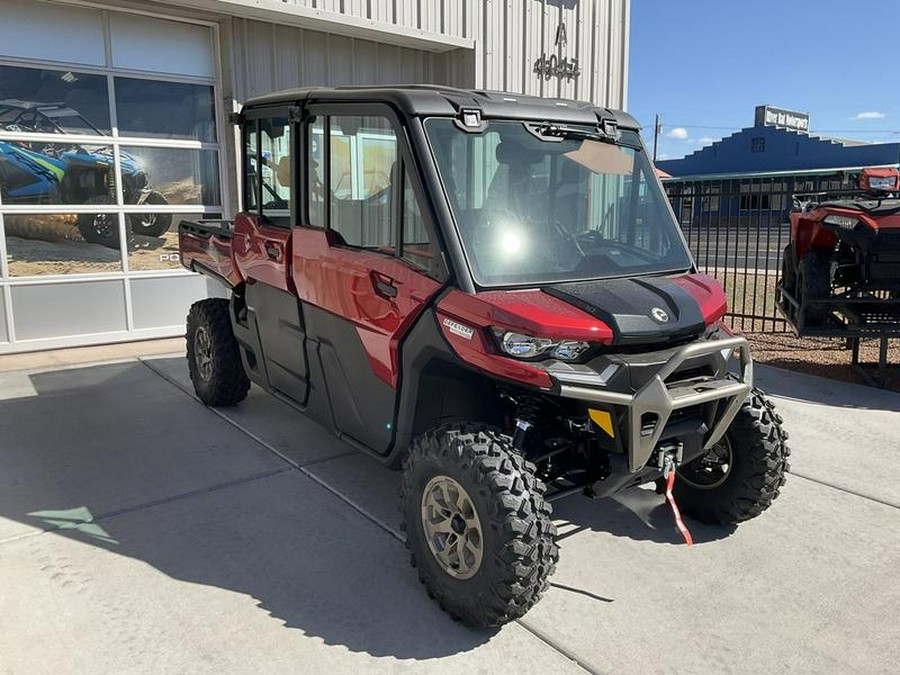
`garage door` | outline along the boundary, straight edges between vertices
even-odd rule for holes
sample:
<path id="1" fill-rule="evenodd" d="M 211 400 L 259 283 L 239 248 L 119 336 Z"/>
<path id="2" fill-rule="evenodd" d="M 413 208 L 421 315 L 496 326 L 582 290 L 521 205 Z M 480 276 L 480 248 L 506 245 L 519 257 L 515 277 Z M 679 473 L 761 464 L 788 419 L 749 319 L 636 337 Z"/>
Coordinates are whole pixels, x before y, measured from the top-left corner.
<path id="1" fill-rule="evenodd" d="M 207 282 L 179 267 L 176 225 L 182 218 L 221 217 L 224 199 L 220 168 L 221 111 L 217 108 L 216 37 L 214 26 L 120 12 L 26 0 L 0 0 L 0 199 L 0 353 L 50 347 L 172 335 L 182 331 L 187 306 L 208 293 Z"/>

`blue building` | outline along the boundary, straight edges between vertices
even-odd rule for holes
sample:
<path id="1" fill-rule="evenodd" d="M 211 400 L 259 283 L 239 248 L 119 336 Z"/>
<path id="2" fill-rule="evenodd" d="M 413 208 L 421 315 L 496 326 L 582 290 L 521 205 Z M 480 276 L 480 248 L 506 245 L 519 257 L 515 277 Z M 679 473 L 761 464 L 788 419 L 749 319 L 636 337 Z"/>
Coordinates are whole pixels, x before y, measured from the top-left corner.
<path id="1" fill-rule="evenodd" d="M 852 186 L 857 172 L 864 167 L 898 166 L 900 159 L 900 143 L 870 143 L 809 135 L 809 114 L 760 105 L 756 109 L 755 124 L 679 159 L 656 161 L 657 168 L 673 177 L 663 182 L 683 225 L 702 224 L 704 220 L 748 225 L 769 222 L 787 222 L 793 194 L 845 189 Z"/>

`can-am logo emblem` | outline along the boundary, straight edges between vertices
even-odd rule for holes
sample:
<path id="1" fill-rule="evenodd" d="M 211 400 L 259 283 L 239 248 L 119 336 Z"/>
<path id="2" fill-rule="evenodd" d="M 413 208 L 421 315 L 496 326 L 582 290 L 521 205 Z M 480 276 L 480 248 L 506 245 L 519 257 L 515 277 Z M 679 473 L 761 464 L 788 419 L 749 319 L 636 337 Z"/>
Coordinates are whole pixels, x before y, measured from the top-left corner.
<path id="1" fill-rule="evenodd" d="M 662 309 L 658 307 L 654 307 L 651 311 L 651 315 L 653 319 L 660 323 L 665 323 L 669 321 L 669 315 Z"/>

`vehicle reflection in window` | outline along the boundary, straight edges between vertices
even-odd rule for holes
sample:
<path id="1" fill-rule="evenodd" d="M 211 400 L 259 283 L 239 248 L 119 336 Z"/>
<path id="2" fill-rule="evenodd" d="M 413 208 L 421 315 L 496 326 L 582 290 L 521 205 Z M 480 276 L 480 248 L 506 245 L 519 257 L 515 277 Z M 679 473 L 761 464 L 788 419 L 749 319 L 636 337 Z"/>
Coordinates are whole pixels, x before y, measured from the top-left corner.
<path id="1" fill-rule="evenodd" d="M 110 135 L 110 129 L 107 81 L 105 76 L 66 70 L 54 70 L 8 66 L 0 66 L 0 130 L 14 132 L 62 133 L 88 135 Z"/>
<path id="2" fill-rule="evenodd" d="M 107 212 L 92 214 L 71 214 L 63 213 L 45 214 L 4 214 L 4 224 L 8 269 L 12 277 L 56 275 L 79 273 L 100 273 L 117 272 L 121 270 L 121 254 L 119 248 L 86 241 L 81 230 L 87 227 L 115 229 L 114 240 L 118 241 L 119 216 L 115 213 Z"/>
<path id="3" fill-rule="evenodd" d="M 135 78 L 115 77 L 117 120 L 120 135 L 173 139 L 195 140 L 203 142 L 215 142 L 216 136 L 213 88 L 208 85 L 177 83 Z"/>
<path id="4" fill-rule="evenodd" d="M 0 197 L 4 205 L 17 204 L 81 204 L 94 203 L 115 204 L 116 189 L 113 150 L 107 146 L 85 146 L 73 144 L 18 141 L 0 141 Z M 133 181 L 139 169 L 132 158 L 123 156 L 122 166 L 124 175 Z"/>
<path id="5" fill-rule="evenodd" d="M 218 156 L 216 151 L 173 148 L 162 148 L 126 146 L 122 148 L 123 160 L 126 156 L 134 162 L 133 167 L 141 172 L 146 181 L 152 180 L 152 190 L 160 195 L 160 204 L 165 203 L 182 205 L 186 204 L 218 206 L 221 202 L 218 169 Z M 123 163 L 123 177 L 127 185 L 126 169 Z M 126 203 L 139 203 L 131 200 L 126 196 Z M 135 187 L 140 183 L 140 176 L 134 175 L 139 180 Z"/>

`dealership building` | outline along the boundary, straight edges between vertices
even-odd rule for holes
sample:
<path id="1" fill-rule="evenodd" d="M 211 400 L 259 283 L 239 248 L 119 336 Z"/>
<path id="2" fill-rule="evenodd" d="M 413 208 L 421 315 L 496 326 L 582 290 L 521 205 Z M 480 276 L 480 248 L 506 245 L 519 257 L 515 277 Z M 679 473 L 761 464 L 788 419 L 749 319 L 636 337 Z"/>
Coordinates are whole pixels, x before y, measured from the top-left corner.
<path id="1" fill-rule="evenodd" d="M 681 158 L 657 161 L 656 167 L 668 175 L 663 182 L 682 226 L 716 227 L 726 224 L 757 226 L 787 222 L 794 195 L 843 190 L 854 187 L 855 176 L 865 167 L 896 167 L 900 161 L 900 143 L 872 143 L 810 134 L 810 114 L 764 105 L 755 107 L 753 126 L 745 128 Z"/>
<path id="2" fill-rule="evenodd" d="M 51 348 L 183 335 L 185 313 L 195 299 L 224 292 L 216 283 L 180 267 L 176 225 L 181 219 L 228 218 L 239 210 L 235 130 L 227 120 L 250 97 L 296 86 L 425 83 L 586 100 L 616 109 L 625 107 L 630 0 L 184 0 L 171 2 L 0 0 L 0 354 Z"/>

